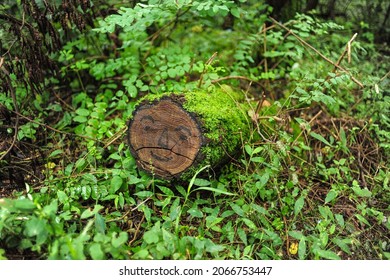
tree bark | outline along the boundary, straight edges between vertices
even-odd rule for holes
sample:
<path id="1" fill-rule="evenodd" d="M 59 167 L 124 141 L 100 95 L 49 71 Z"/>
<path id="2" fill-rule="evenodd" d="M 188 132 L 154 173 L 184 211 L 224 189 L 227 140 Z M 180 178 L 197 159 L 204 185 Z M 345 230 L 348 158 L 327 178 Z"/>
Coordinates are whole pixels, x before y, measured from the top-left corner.
<path id="1" fill-rule="evenodd" d="M 134 111 L 128 126 L 128 141 L 131 152 L 136 161 L 139 168 L 159 178 L 166 179 L 171 179 L 175 178 L 188 179 L 201 167 L 207 165 L 215 168 L 234 156 L 240 149 L 242 143 L 249 133 L 249 123 L 247 119 L 247 112 L 241 108 L 239 101 L 243 97 L 226 88 L 209 92 L 200 91 L 177 94 L 167 93 L 157 97 L 148 96 L 141 101 Z"/>

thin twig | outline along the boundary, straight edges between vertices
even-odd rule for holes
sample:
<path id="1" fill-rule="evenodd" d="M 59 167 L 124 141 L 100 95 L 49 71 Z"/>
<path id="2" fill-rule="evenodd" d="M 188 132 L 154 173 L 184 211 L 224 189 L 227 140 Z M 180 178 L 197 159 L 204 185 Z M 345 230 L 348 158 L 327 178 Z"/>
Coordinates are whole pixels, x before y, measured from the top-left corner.
<path id="1" fill-rule="evenodd" d="M 352 81 L 353 81 L 359 86 L 362 88 L 364 88 L 363 84 L 355 78 L 352 75 L 349 71 L 342 67 L 338 65 L 334 62 L 321 53 L 316 49 L 308 43 L 305 41 L 299 36 L 292 31 L 284 25 L 280 23 L 271 17 L 269 18 L 276 24 L 287 31 L 296 38 L 299 42 L 312 50 L 316 53 L 322 58 L 326 61 L 334 66 L 338 69 L 347 73 L 350 75 Z"/>
<path id="2" fill-rule="evenodd" d="M 339 58 L 336 64 L 339 65 L 346 54 L 348 53 L 348 63 L 352 62 L 351 61 L 351 44 L 355 39 L 357 37 L 358 33 L 355 33 L 351 39 L 348 42 L 342 54 Z M 337 69 L 337 67 L 335 67 L 333 72 L 335 72 Z"/>

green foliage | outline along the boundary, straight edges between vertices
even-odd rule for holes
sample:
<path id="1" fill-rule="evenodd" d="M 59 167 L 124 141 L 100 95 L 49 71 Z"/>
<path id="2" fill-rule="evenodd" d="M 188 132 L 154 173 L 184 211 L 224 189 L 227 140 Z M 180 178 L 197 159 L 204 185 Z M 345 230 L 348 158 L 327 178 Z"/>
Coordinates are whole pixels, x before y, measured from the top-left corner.
<path id="1" fill-rule="evenodd" d="M 26 182 L 26 189 L 17 191 L 0 201 L 0 259 L 10 258 L 12 251 L 39 259 L 387 259 L 390 241 L 385 233 L 389 230 L 389 135 L 388 57 L 377 51 L 374 44 L 356 39 L 339 64 L 345 71 L 334 68 L 353 34 L 336 23 L 322 20 L 312 15 L 298 14 L 285 25 L 289 32 L 268 18 L 272 8 L 260 1 L 160 1 L 150 0 L 118 5 L 109 1 L 103 4 L 93 1 L 97 9 L 103 10 L 111 4 L 110 15 L 95 19 L 95 27 L 65 35 L 59 24 L 55 25 L 64 41 L 61 49 L 50 54 L 58 69 L 58 76 L 47 74 L 43 82 L 36 84 L 37 91 L 14 75 L 10 75 L 21 117 L 16 139 L 33 147 L 42 146 L 42 160 L 36 180 Z M 205 102 L 227 102 L 220 95 L 211 101 L 204 96 L 222 87 L 226 92 L 231 87 L 242 92 L 241 107 L 243 119 L 229 119 L 236 132 L 243 126 L 250 127 L 250 134 L 241 135 L 242 153 L 219 170 L 203 164 L 187 182 L 161 181 L 138 170 L 125 141 L 126 124 L 141 97 L 156 98 L 165 92 L 194 92 L 192 107 L 201 106 L 206 110 Z M 8 89 L 1 85 L 0 103 L 9 111 L 16 107 Z M 7 125 L 7 135 L 12 137 L 15 127 L 0 118 L 0 127 Z M 218 121 L 207 133 L 209 137 L 218 140 Z M 216 120 L 227 112 L 212 112 Z M 1 158 L 0 173 L 8 163 Z M 262 102 L 264 93 L 269 104 Z M 355 81 L 362 81 L 363 90 Z"/>

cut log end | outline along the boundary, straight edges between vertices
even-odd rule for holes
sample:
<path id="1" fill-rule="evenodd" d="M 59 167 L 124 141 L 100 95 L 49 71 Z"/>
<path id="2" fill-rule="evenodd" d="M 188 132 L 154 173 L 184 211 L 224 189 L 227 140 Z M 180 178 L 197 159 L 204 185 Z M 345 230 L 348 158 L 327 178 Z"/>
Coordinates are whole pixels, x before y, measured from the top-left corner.
<path id="1" fill-rule="evenodd" d="M 131 152 L 137 162 L 138 166 L 148 172 L 164 179 L 177 177 L 182 173 L 195 164 L 203 142 L 202 137 L 201 128 L 194 116 L 189 113 L 176 101 L 170 98 L 164 98 L 151 104 L 145 104 L 137 107 L 132 119 L 129 124 L 128 133 L 128 139 Z"/>

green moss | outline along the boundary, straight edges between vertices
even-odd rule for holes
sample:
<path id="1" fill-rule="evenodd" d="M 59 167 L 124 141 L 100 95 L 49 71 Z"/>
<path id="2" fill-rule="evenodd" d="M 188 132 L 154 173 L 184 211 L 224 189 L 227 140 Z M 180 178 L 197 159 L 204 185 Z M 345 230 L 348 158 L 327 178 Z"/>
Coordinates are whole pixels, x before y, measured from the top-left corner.
<path id="1" fill-rule="evenodd" d="M 189 92 L 185 94 L 186 102 L 182 105 L 186 110 L 199 116 L 204 130 L 204 136 L 210 141 L 207 145 L 203 147 L 202 152 L 204 154 L 206 162 L 212 165 L 216 164 L 223 158 L 227 156 L 233 156 L 241 145 L 243 139 L 247 139 L 249 132 L 249 123 L 246 116 L 246 110 L 242 109 L 244 99 L 244 95 L 233 91 L 229 86 L 224 86 L 220 88 L 215 88 L 209 92 L 202 90 Z"/>

